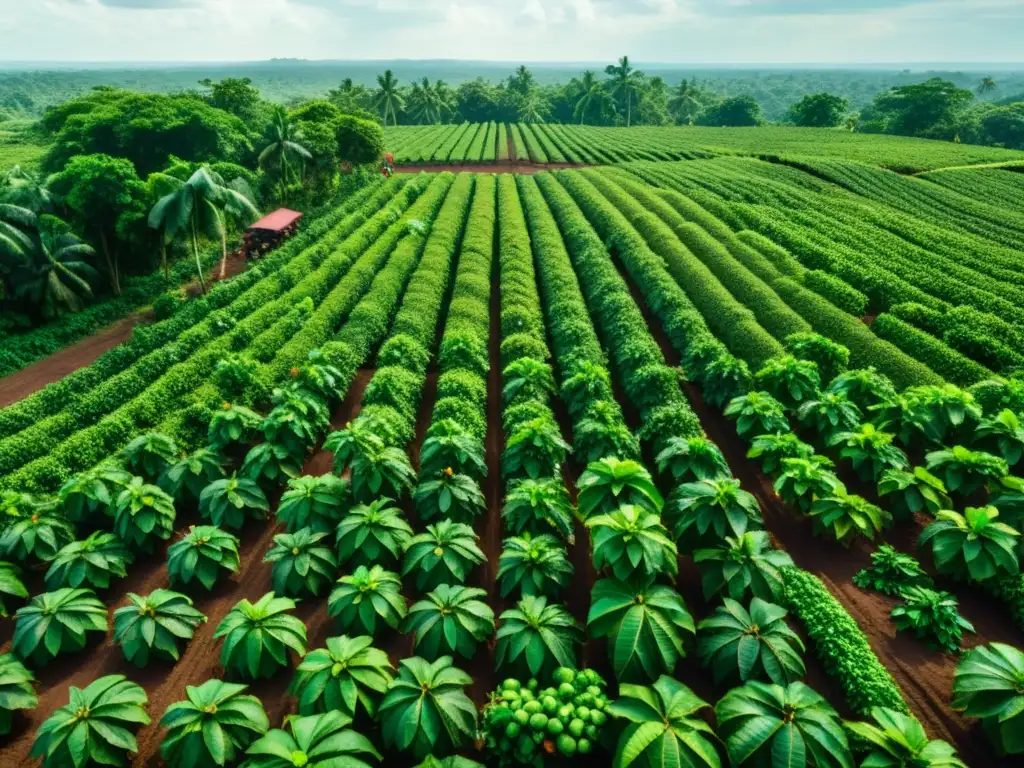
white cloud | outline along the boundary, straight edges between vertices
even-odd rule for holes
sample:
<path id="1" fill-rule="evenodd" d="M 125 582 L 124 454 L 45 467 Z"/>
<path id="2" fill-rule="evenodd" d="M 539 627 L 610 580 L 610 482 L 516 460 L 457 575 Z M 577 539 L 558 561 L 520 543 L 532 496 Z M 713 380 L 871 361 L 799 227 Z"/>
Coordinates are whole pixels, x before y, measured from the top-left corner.
<path id="1" fill-rule="evenodd" d="M 1024 4 L 1021 0 L 970 0 L 968 14 L 961 0 L 729 0 L 373 0 L 0 0 L 0 27 L 4 32 L 0 60 L 249 60 L 275 57 L 320 58 L 468 58 L 516 61 L 605 61 L 628 53 L 639 62 L 771 63 L 887 61 L 1010 61 L 1023 58 Z"/>

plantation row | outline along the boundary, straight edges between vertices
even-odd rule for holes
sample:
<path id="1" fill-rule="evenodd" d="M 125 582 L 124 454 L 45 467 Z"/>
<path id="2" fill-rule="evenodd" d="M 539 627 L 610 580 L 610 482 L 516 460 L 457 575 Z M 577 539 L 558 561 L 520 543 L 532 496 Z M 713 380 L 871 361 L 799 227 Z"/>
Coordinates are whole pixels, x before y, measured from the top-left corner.
<path id="1" fill-rule="evenodd" d="M 130 598 L 113 616 L 113 642 L 133 664 L 168 663 L 206 636 L 217 640 L 225 677 L 248 682 L 290 673 L 299 716 L 274 730 L 263 704 L 240 685 L 195 677 L 160 719 L 160 752 L 168 765 L 364 765 L 467 753 L 490 764 L 552 764 L 576 754 L 606 751 L 617 767 L 687 759 L 693 764 L 854 766 L 931 755 L 938 765 L 963 766 L 941 740 L 930 743 L 859 627 L 822 582 L 772 545 L 764 515 L 704 430 L 630 288 L 635 288 L 711 407 L 723 409 L 789 506 L 836 546 L 879 535 L 894 519 L 924 510 L 938 517 L 922 533 L 942 580 L 960 577 L 998 591 L 1021 620 L 1019 484 L 1008 475 L 1022 454 L 1019 387 L 994 381 L 961 391 L 818 294 L 802 260 L 753 232 L 731 230 L 724 198 L 703 207 L 678 191 L 644 184 L 637 166 L 502 178 L 446 174 L 380 181 L 317 223 L 271 258 L 77 374 L 0 413 L 6 529 L 0 535 L 0 588 L 16 625 L 0 691 L 0 712 L 34 707 L 32 673 L 111 629 L 99 594 L 167 547 L 167 588 Z M 136 749 L 148 691 L 121 678 L 105 677 L 39 719 L 32 752 L 50 766 L 117 761 Z M 984 718 L 995 750 L 1019 752 L 1021 693 L 978 678 L 1024 674 L 1024 655 L 997 644 L 966 656 L 951 692 L 956 709 Z M 897 624 L 954 649 L 960 640 L 947 623 L 918 619 L 933 602 L 950 603 L 902 554 L 883 552 L 863 584 L 902 596 Z M 245 580 L 232 588 L 243 600 L 209 624 L 194 603 L 254 557 L 271 563 L 270 586 Z M 238 534 L 273 514 L 280 532 L 267 552 L 245 550 Z M 321 597 L 329 618 L 320 648 L 294 609 Z M 701 572 L 701 600 L 689 607 L 680 593 L 680 554 Z M 811 664 L 833 679 L 842 700 L 828 702 L 803 683 Z M 352 391 L 356 416 L 332 431 L 332 418 Z M 688 654 L 711 670 L 713 680 L 680 664 Z M 844 726 L 836 707 L 873 722 Z M 330 453 L 332 473 L 311 472 Z M 32 567 L 47 568 L 37 593 Z"/>
<path id="2" fill-rule="evenodd" d="M 1022 274 L 1020 252 L 999 242 L 1013 240 L 1012 222 L 1004 226 L 978 215 L 974 219 L 978 229 L 991 228 L 993 239 L 942 223 L 942 216 L 913 218 L 907 210 L 840 191 L 797 170 L 751 160 L 722 159 L 669 166 L 636 165 L 629 168 L 646 180 L 684 194 L 753 243 L 768 238 L 773 242 L 762 249 L 787 276 L 821 295 L 853 317 L 831 323 L 837 340 L 850 346 L 856 361 L 858 350 L 848 334 L 863 336 L 866 330 L 855 318 L 884 312 L 872 323 L 871 330 L 929 367 L 939 377 L 965 387 L 995 375 L 1013 376 L 1024 362 L 1017 350 L 1022 320 Z M 895 371 L 875 362 L 899 384 L 936 383 L 936 378 L 924 372 Z M 882 175 L 893 183 L 942 189 L 925 182 L 858 165 L 858 169 Z M 966 218 L 970 209 L 950 199 L 946 208 L 948 222 Z M 779 292 L 792 292 L 794 288 L 785 282 Z"/>
<path id="3" fill-rule="evenodd" d="M 651 127 L 614 128 L 548 123 L 503 123 L 473 124 L 465 123 L 457 125 L 404 126 L 385 128 L 386 146 L 399 163 L 450 163 L 507 160 L 510 139 L 517 160 L 539 163 L 611 164 L 644 160 L 659 161 L 703 158 L 721 155 L 747 155 L 769 159 L 804 158 L 851 160 L 904 173 L 975 164 L 1007 162 L 1024 163 L 1024 152 L 893 136 L 852 133 L 841 130 L 776 127 L 738 128 L 678 127 Z"/>

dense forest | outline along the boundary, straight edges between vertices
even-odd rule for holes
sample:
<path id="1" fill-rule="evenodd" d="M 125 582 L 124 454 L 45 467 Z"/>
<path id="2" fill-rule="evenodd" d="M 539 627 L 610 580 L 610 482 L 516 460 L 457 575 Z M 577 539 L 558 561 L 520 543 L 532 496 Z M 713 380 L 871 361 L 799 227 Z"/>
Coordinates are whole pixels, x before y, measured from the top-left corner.
<path id="1" fill-rule="evenodd" d="M 361 61 L 313 62 L 294 59 L 247 63 L 168 65 L 53 66 L 0 65 L 0 112 L 39 117 L 48 106 L 61 103 L 101 84 L 144 92 L 170 93 L 197 89 L 197 81 L 248 77 L 267 100 L 289 104 L 320 97 L 348 78 L 356 87 L 377 88 L 377 76 L 388 69 L 405 85 L 427 78 L 431 81 L 442 80 L 454 88 L 477 78 L 495 84 L 506 81 L 512 66 L 501 62 L 445 61 Z M 759 103 L 767 120 L 784 121 L 792 104 L 807 95 L 826 91 L 847 99 L 853 112 L 865 108 L 880 91 L 939 77 L 963 89 L 975 90 L 982 77 L 992 77 L 999 88 L 979 96 L 979 101 L 1021 101 L 1024 97 L 1024 69 L 995 68 L 983 71 L 972 68 L 897 69 L 893 67 L 809 68 L 723 68 L 643 63 L 637 66 L 652 80 L 658 78 L 672 90 L 684 79 L 722 97 L 749 96 Z M 604 78 L 603 65 L 529 64 L 533 80 L 557 109 L 556 93 L 589 68 Z M 556 117 L 568 118 L 563 109 Z"/>

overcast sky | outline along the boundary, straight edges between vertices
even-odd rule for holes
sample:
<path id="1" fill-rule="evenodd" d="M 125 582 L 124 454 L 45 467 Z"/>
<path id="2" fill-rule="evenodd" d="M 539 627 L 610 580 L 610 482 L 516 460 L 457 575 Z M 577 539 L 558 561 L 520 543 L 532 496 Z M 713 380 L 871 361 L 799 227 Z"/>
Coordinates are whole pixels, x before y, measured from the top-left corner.
<path id="1" fill-rule="evenodd" d="M 719 63 L 1006 62 L 1024 60 L 1024 0 L 0 0 L 0 61 L 249 61 L 280 57 L 319 59 L 451 58 L 518 61 L 606 61 L 626 53 L 640 62 Z"/>

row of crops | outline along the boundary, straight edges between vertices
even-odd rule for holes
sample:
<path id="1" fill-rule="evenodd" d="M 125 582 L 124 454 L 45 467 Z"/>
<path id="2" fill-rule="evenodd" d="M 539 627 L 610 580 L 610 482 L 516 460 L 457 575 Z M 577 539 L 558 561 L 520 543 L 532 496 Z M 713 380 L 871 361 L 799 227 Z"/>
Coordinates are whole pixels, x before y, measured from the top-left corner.
<path id="1" fill-rule="evenodd" d="M 465 123 L 454 125 L 399 126 L 385 129 L 386 146 L 399 163 L 449 163 L 517 160 L 545 164 L 581 164 L 594 165 L 641 161 L 670 161 L 726 155 L 744 155 L 774 159 L 806 156 L 860 162 L 905 173 L 984 163 L 1024 163 L 1024 152 L 893 136 L 851 133 L 845 130 L 774 127 L 744 128 L 658 127 L 613 128 L 545 123 Z M 1006 186 L 1002 194 L 1020 194 L 1008 179 L 1001 180 Z M 947 184 L 956 184 L 955 175 L 941 177 Z M 1000 176 L 997 168 L 988 172 Z"/>
<path id="2" fill-rule="evenodd" d="M 900 370 L 872 359 L 900 384 L 950 382 L 965 387 L 995 375 L 1016 376 L 1024 360 L 1018 353 L 1023 301 L 1020 246 L 1024 239 L 1019 212 L 970 198 L 927 181 L 850 163 L 801 161 L 801 165 L 857 189 L 849 194 L 794 168 L 744 159 L 721 159 L 670 166 L 638 165 L 630 169 L 647 180 L 690 196 L 747 238 L 767 238 L 797 258 L 776 263 L 791 281 L 802 282 L 851 316 L 817 320 L 816 330 L 824 329 L 858 353 L 852 338 L 863 336 L 866 328 L 854 318 L 877 316 L 870 329 L 932 370 Z M 796 298 L 796 287 L 787 282 L 778 288 Z"/>
<path id="3" fill-rule="evenodd" d="M 556 765 L 576 755 L 601 754 L 601 764 L 721 766 L 961 765 L 952 746 L 925 732 L 858 626 L 826 585 L 773 543 L 770 522 L 707 433 L 656 335 L 663 333 L 714 417 L 729 420 L 786 505 L 835 548 L 926 518 L 920 542 L 934 562 L 934 578 L 905 552 L 883 546 L 857 583 L 899 597 L 895 625 L 952 651 L 971 626 L 945 588 L 955 579 L 999 595 L 1013 619 L 1024 622 L 1020 560 L 1024 488 L 1011 474 L 1024 452 L 1024 390 L 1006 380 L 955 381 L 885 339 L 847 310 L 861 289 L 744 220 L 738 176 L 756 161 L 726 159 L 502 177 L 445 174 L 397 177 L 367 187 L 266 260 L 76 373 L 0 413 L 0 486 L 7 523 L 0 537 L 0 589 L 14 629 L 10 652 L 0 657 L 0 729 L 15 733 L 8 754 L 54 766 L 121 763 L 133 753 L 173 765 L 314 766 L 437 763 L 458 753 L 489 765 Z M 984 721 L 993 753 L 1021 753 L 1024 654 L 994 643 L 966 655 L 949 692 L 952 708 Z M 100 653 L 106 675 L 69 691 L 57 661 Z M 785 201 L 821 192 L 813 178 L 785 185 L 766 172 L 752 186 Z M 555 134 L 519 132 L 510 139 L 547 152 Z M 727 198 L 693 169 L 720 167 Z M 831 688 L 816 693 L 805 680 L 829 679 Z M 469 129 L 443 143 L 462 147 Z M 155 678 L 135 666 L 170 670 Z"/>

